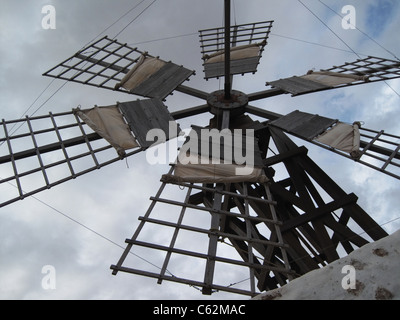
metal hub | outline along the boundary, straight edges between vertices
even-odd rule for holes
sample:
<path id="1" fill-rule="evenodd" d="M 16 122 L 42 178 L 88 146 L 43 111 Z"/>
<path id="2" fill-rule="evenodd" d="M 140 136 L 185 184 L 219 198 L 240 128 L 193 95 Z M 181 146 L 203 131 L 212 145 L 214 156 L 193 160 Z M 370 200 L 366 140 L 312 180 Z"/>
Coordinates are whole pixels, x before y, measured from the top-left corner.
<path id="1" fill-rule="evenodd" d="M 232 116 L 236 116 L 244 113 L 246 107 L 248 103 L 248 99 L 247 95 L 242 92 L 234 90 L 231 91 L 231 96 L 229 100 L 225 100 L 225 94 L 224 90 L 220 90 L 212 93 L 207 97 L 207 102 L 211 109 L 210 112 L 215 115 L 222 115 L 223 111 L 229 110 L 231 115 Z"/>

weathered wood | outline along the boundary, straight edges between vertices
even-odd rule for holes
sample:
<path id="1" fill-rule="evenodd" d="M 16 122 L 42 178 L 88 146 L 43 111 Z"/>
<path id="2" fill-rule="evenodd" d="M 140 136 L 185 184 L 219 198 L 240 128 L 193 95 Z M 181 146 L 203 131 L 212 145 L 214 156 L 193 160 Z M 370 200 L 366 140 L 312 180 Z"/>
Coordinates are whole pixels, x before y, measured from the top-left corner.
<path id="1" fill-rule="evenodd" d="M 290 157 L 282 159 L 290 177 L 287 181 L 286 185 L 294 189 L 289 191 L 278 183 L 273 183 L 270 188 L 278 198 L 278 209 L 284 221 L 283 231 L 285 236 L 295 228 L 297 228 L 308 237 L 308 239 L 318 251 L 320 256 L 330 262 L 338 258 L 336 251 L 337 244 L 341 242 L 347 251 L 352 250 L 349 241 L 357 245 L 364 245 L 366 240 L 361 237 L 356 237 L 354 232 L 349 232 L 343 231 L 348 228 L 347 223 L 350 217 L 354 220 L 365 230 L 370 232 L 375 238 L 383 237 L 385 233 L 365 211 L 361 215 L 360 207 L 356 204 L 357 198 L 354 194 L 348 195 L 339 187 L 305 154 L 300 154 L 293 152 L 292 160 Z M 271 129 L 275 144 L 280 152 L 287 152 L 296 148 L 294 144 L 284 135 L 275 130 Z M 325 204 L 316 188 L 308 176 L 308 175 L 334 199 L 330 203 Z M 343 207 L 344 216 L 340 218 L 338 223 L 331 215 L 332 212 Z M 293 205 L 305 212 L 301 214 L 297 213 L 295 209 L 291 209 L 291 213 L 284 214 L 284 211 L 289 209 Z M 334 232 L 333 236 L 329 238 L 326 228 L 329 224 L 330 229 Z M 279 205 L 282 200 L 286 202 L 286 206 Z M 345 238 L 345 233 L 347 237 L 352 237 L 349 239 Z M 308 223 L 314 227 L 311 229 Z M 314 207 L 315 202 L 318 206 Z"/>
<path id="2" fill-rule="evenodd" d="M 181 130 L 176 123 L 176 132 L 170 132 L 170 123 L 171 121 L 175 123 L 175 121 L 167 109 L 167 108 L 159 99 L 147 99 L 145 100 L 140 100 L 121 103 L 117 104 L 127 121 L 132 131 L 142 147 L 148 147 L 156 143 L 166 142 L 164 141 L 147 141 L 147 133 L 152 129 L 160 129 L 165 135 L 166 141 L 177 136 Z"/>
<path id="3" fill-rule="evenodd" d="M 0 164 L 11 162 L 11 158 L 18 160 L 34 156 L 38 153 L 43 154 L 61 149 L 63 144 L 66 148 L 86 143 L 86 137 L 88 141 L 95 141 L 103 138 L 96 133 L 92 133 L 87 135 L 64 140 L 60 142 L 53 143 L 35 148 L 30 149 L 4 156 L 0 157 Z"/>
<path id="4" fill-rule="evenodd" d="M 238 60 L 231 60 L 230 71 L 230 75 L 235 75 L 247 73 L 253 73 L 257 72 L 257 68 L 261 57 L 257 56 L 259 57 L 245 58 Z M 205 79 L 211 78 L 215 78 L 224 76 L 225 66 L 224 62 L 217 62 L 213 63 L 205 63 L 204 65 Z"/>
<path id="5" fill-rule="evenodd" d="M 126 89 L 115 87 L 121 80 L 138 61 L 141 55 L 152 56 L 127 45 L 111 39 L 106 36 L 78 52 L 73 56 L 43 74 L 43 75 L 97 87 L 129 93 Z M 195 72 L 175 64 L 167 61 L 166 65 L 159 70 L 130 92 L 141 96 L 153 98 L 164 99 Z M 116 72 L 110 75 L 109 69 Z M 198 96 L 200 91 L 194 93 Z"/>
<path id="6" fill-rule="evenodd" d="M 113 274 L 115 274 L 119 271 L 143 276 L 153 278 L 159 279 L 160 277 L 159 273 L 154 273 L 137 269 L 122 266 L 112 265 L 109 267 L 113 270 Z M 255 295 L 247 290 L 230 287 L 220 285 L 212 284 L 209 290 L 224 291 L 229 292 L 237 294 L 251 296 Z M 164 275 L 161 279 L 189 285 L 191 286 L 200 287 L 204 286 L 204 282 L 172 276 Z"/>
<path id="7" fill-rule="evenodd" d="M 320 134 L 326 131 L 326 129 L 330 127 L 337 122 L 337 120 L 324 117 L 317 115 L 307 113 L 296 110 L 281 118 L 270 123 L 271 125 L 276 126 L 284 130 L 284 131 L 307 140 L 311 140 Z"/>
<path id="8" fill-rule="evenodd" d="M 215 262 L 216 255 L 217 249 L 218 235 L 210 234 L 209 241 L 208 251 L 207 256 L 208 256 L 207 261 L 206 268 L 204 276 L 204 281 L 205 285 L 203 286 L 202 293 L 208 295 L 212 295 L 212 285 L 214 276 Z M 211 223 L 210 230 L 215 232 L 215 231 L 219 230 L 220 226 L 220 215 L 216 212 L 211 212 Z M 212 208 L 214 210 L 220 210 L 222 205 L 222 193 L 218 193 L 214 195 L 214 200 Z M 220 184 L 216 186 L 217 190 L 221 190 L 225 187 Z"/>
<path id="9" fill-rule="evenodd" d="M 292 218 L 289 220 L 284 221 L 283 225 L 282 225 L 281 229 L 283 233 L 288 231 L 301 225 L 318 219 L 325 215 L 329 214 L 334 211 L 347 205 L 356 203 L 358 198 L 353 194 L 350 194 L 337 201 L 333 201 L 329 203 L 314 209 L 310 212 L 307 212 L 297 217 Z"/>
<path id="10" fill-rule="evenodd" d="M 181 210 L 173 235 L 170 242 L 169 248 L 166 255 L 162 268 L 161 267 L 160 277 L 158 280 L 158 284 L 161 284 L 162 280 L 163 275 L 164 276 L 171 257 L 172 251 L 174 249 L 180 228 L 181 227 L 184 216 L 185 215 L 186 207 L 182 207 Z M 189 187 L 186 195 L 185 202 L 186 203 L 188 202 L 191 194 L 192 188 Z"/>
<path id="11" fill-rule="evenodd" d="M 320 83 L 299 77 L 294 76 L 292 77 L 278 80 L 269 82 L 267 82 L 267 85 L 283 90 L 294 95 L 302 94 L 307 93 L 318 91 L 324 89 L 329 89 L 330 87 Z"/>
<path id="12" fill-rule="evenodd" d="M 290 158 L 294 156 L 307 154 L 308 152 L 307 148 L 303 146 L 288 151 L 283 153 L 279 153 L 278 155 L 272 156 L 264 160 L 263 162 L 265 166 L 271 166 L 284 161 L 289 158 Z"/>
<path id="13" fill-rule="evenodd" d="M 201 90 L 189 87 L 184 85 L 179 85 L 175 90 L 192 96 L 198 98 L 205 100 L 207 100 L 209 94 L 208 93 Z"/>
<path id="14" fill-rule="evenodd" d="M 183 67 L 170 62 L 168 63 L 142 83 L 138 86 L 129 92 L 146 97 L 162 99 L 171 94 L 173 90 L 180 85 L 190 77 L 194 72 Z"/>

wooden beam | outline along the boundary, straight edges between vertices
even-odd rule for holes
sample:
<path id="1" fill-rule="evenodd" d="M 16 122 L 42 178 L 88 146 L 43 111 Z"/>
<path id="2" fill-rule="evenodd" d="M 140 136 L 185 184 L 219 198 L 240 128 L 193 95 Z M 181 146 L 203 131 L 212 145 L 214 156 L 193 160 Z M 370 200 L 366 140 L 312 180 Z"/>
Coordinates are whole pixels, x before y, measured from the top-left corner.
<path id="1" fill-rule="evenodd" d="M 245 112 L 271 120 L 276 120 L 283 116 L 283 115 L 270 111 L 265 110 L 260 108 L 248 105 L 245 108 Z"/>
<path id="2" fill-rule="evenodd" d="M 18 160 L 34 156 L 36 156 L 38 151 L 41 155 L 42 154 L 62 149 L 64 147 L 66 148 L 86 143 L 86 137 L 89 141 L 93 141 L 98 140 L 103 138 L 96 133 L 92 133 L 85 136 L 82 136 L 65 140 L 61 142 L 58 142 L 38 147 L 15 153 L 12 155 L 8 155 L 0 157 L 0 164 L 11 162 L 12 156 L 14 160 Z"/>
<path id="3" fill-rule="evenodd" d="M 225 82 L 224 86 L 225 94 L 225 100 L 229 101 L 231 98 L 231 76 L 230 78 L 231 70 L 231 59 L 230 55 L 231 47 L 230 31 L 231 27 L 231 0 L 225 0 L 225 5 L 224 3 L 225 9 L 225 46 L 224 50 L 225 56 Z"/>
<path id="4" fill-rule="evenodd" d="M 279 155 L 272 156 L 268 158 L 263 161 L 265 166 L 271 166 L 278 163 L 283 162 L 287 159 L 292 158 L 299 155 L 305 155 L 308 153 L 308 149 L 306 147 L 302 146 L 303 147 L 298 147 L 294 149 L 292 149 L 286 152 L 278 154 Z"/>
<path id="5" fill-rule="evenodd" d="M 175 90 L 192 96 L 195 97 L 205 100 L 208 98 L 209 94 L 205 92 L 198 89 L 197 89 L 182 85 L 179 85 Z"/>
<path id="6" fill-rule="evenodd" d="M 274 89 L 271 89 L 253 93 L 248 95 L 248 97 L 249 101 L 253 101 L 271 97 L 274 96 L 284 94 L 286 94 L 286 92 L 278 88 Z"/>
<path id="7" fill-rule="evenodd" d="M 314 210 L 305 213 L 297 217 L 291 218 L 290 220 L 284 221 L 283 225 L 282 225 L 281 229 L 283 233 L 304 224 L 315 220 L 321 218 L 321 217 L 347 205 L 356 203 L 358 199 L 355 194 L 352 193 L 338 200 L 330 202 L 329 203 Z"/>
<path id="8" fill-rule="evenodd" d="M 200 114 L 205 113 L 210 111 L 210 106 L 208 105 L 201 105 L 196 107 L 188 108 L 183 110 L 172 112 L 171 115 L 175 120 L 177 120 L 193 116 Z"/>

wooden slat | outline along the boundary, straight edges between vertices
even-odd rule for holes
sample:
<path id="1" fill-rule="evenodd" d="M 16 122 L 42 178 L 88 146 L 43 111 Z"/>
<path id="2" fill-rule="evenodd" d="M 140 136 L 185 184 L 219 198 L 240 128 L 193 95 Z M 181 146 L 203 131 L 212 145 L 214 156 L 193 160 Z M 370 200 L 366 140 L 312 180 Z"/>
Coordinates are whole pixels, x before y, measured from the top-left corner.
<path id="1" fill-rule="evenodd" d="M 168 61 L 168 63 L 142 83 L 130 92 L 136 94 L 146 97 L 162 99 L 171 94 L 174 89 L 180 85 L 191 76 L 195 72 L 189 70 Z"/>
<path id="2" fill-rule="evenodd" d="M 170 242 L 169 248 L 166 255 L 162 268 L 161 267 L 160 277 L 157 284 L 161 284 L 162 278 L 167 270 L 167 267 L 169 263 L 171 256 L 175 246 L 177 237 L 180 230 L 185 213 L 186 209 L 186 207 L 182 207 L 173 235 Z M 192 188 L 189 187 L 186 195 L 185 202 L 186 203 L 188 203 L 191 194 Z"/>
<path id="3" fill-rule="evenodd" d="M 28 116 L 26 116 L 26 119 L 29 130 L 36 153 L 39 162 L 40 168 L 41 172 L 42 170 L 43 177 L 45 181 L 47 187 L 50 185 L 49 180 L 46 171 L 44 167 L 43 161 L 41 155 L 39 151 L 38 144 L 37 145 L 35 134 L 34 136 L 32 125 L 30 120 Z"/>
<path id="4" fill-rule="evenodd" d="M 154 141 L 147 141 L 146 137 L 150 129 L 161 129 L 165 134 L 167 140 L 176 136 L 180 130 L 177 125 L 178 131 L 173 133 L 174 136 L 170 136 L 170 129 L 169 127 L 170 121 L 175 122 L 165 105 L 159 99 L 145 99 L 147 100 L 142 100 L 120 103 L 117 104 L 127 121 L 132 131 L 142 147 L 148 147 L 155 143 Z"/>
<path id="5" fill-rule="evenodd" d="M 143 276 L 148 277 L 159 279 L 160 277 L 159 273 L 154 273 L 146 271 L 120 266 L 115 265 L 111 265 L 111 269 L 113 270 L 113 274 L 115 274 L 119 271 Z M 197 287 L 201 287 L 204 286 L 204 282 L 196 281 L 182 278 L 174 276 L 170 276 L 164 275 L 161 279 L 184 284 L 185 284 Z M 224 291 L 243 295 L 253 296 L 253 293 L 247 290 L 239 289 L 220 285 L 212 284 L 210 290 Z"/>
<path id="6" fill-rule="evenodd" d="M 311 114 L 303 112 L 297 110 L 292 112 L 287 115 L 282 117 L 277 120 L 271 122 L 271 125 L 278 127 L 284 131 L 307 140 L 311 140 L 317 136 L 322 133 L 328 128 L 338 121 L 337 120 L 325 117 L 320 116 L 315 114 Z"/>
<path id="7" fill-rule="evenodd" d="M 125 44 L 120 43 L 116 40 L 112 40 L 105 36 L 97 42 L 76 53 L 76 54 L 45 73 L 43 75 L 111 90 L 116 90 L 128 93 L 124 88 L 115 89 L 115 85 L 119 83 L 121 79 L 138 61 L 140 56 L 144 54 L 136 48 L 132 48 Z M 139 95 L 146 97 L 163 99 L 196 72 L 170 62 L 167 62 L 165 66 L 130 92 Z M 108 70 L 113 70 L 115 71 L 111 76 Z M 146 53 L 147 56 L 152 56 Z M 113 48 L 112 50 L 107 47 Z"/>
<path id="8" fill-rule="evenodd" d="M 292 228 L 296 228 L 301 225 L 318 219 L 325 215 L 329 214 L 334 211 L 347 205 L 356 203 L 358 198 L 353 194 L 350 194 L 337 201 L 333 201 L 328 203 L 323 206 L 321 206 L 310 212 L 307 212 L 297 217 L 292 218 L 284 222 L 281 228 L 282 232 L 286 232 Z"/>
<path id="9" fill-rule="evenodd" d="M 269 82 L 267 84 L 274 88 L 278 88 L 294 95 L 302 94 L 321 90 L 331 88 L 323 84 L 306 79 L 296 76 L 292 77 L 278 80 Z"/>
<path id="10" fill-rule="evenodd" d="M 231 60 L 230 74 L 235 75 L 233 74 L 255 73 L 257 69 L 260 59 L 259 55 L 256 57 L 239 59 L 235 60 Z M 204 65 L 205 79 L 211 78 L 220 77 L 224 76 L 224 69 L 225 67 L 224 62 L 218 62 L 214 63 L 205 63 Z"/>
<path id="11" fill-rule="evenodd" d="M 4 133 L 8 148 L 10 156 L 10 160 L 13 168 L 14 175 L 13 179 L 15 179 L 17 184 L 18 191 L 20 196 L 20 199 L 23 199 L 24 196 L 23 191 L 21 186 L 20 177 L 18 172 L 14 155 L 8 131 L 7 126 L 4 119 L 2 121 Z"/>

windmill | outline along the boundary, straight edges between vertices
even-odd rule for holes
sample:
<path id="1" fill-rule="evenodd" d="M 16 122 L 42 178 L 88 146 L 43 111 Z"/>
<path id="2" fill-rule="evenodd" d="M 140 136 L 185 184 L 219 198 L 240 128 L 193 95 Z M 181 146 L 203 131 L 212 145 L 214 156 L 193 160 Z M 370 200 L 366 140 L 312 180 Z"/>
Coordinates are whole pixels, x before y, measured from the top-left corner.
<path id="1" fill-rule="evenodd" d="M 338 258 L 338 244 L 342 245 L 347 253 L 368 242 L 349 227 L 348 222 L 353 219 L 374 241 L 386 235 L 373 219 L 357 205 L 357 197 L 353 194 L 347 194 L 328 177 L 308 156 L 306 148 L 296 146 L 285 132 L 381 171 L 398 179 L 396 172 L 399 146 L 395 141 L 399 137 L 353 125 L 346 125 L 336 120 L 297 111 L 287 115 L 281 115 L 251 106 L 250 102 L 288 93 L 298 95 L 400 77 L 398 61 L 370 57 L 337 67 L 294 77 L 268 82 L 269 90 L 248 94 L 232 90 L 233 74 L 255 73 L 272 26 L 272 21 L 232 26 L 227 18 L 224 27 L 199 31 L 206 78 L 225 77 L 224 90 L 208 93 L 182 85 L 194 72 L 181 66 L 165 61 L 115 40 L 105 37 L 85 48 L 49 71 L 44 75 L 102 88 L 135 94 L 146 98 L 104 107 L 60 113 L 11 121 L 3 120 L 4 138 L 0 141 L 8 146 L 9 153 L 1 158 L 1 163 L 9 165 L 11 173 L 2 183 L 14 181 L 18 188 L 18 195 L 3 202 L 3 206 L 148 149 L 155 142 L 145 139 L 151 129 L 161 129 L 167 141 L 180 133 L 179 126 L 170 131 L 170 124 L 183 118 L 209 112 L 213 115 L 208 129 L 241 129 L 254 133 L 253 148 L 257 176 L 235 175 L 216 175 L 218 167 L 212 166 L 212 175 L 199 177 L 201 167 L 196 167 L 194 176 L 176 175 L 189 167 L 176 163 L 168 174 L 162 177 L 162 184 L 132 238 L 127 240 L 127 247 L 119 262 L 111 267 L 114 274 L 122 271 L 156 278 L 159 283 L 166 280 L 197 286 L 207 295 L 216 290 L 252 295 L 256 294 L 256 284 L 259 291 L 271 289 L 313 269 L 320 267 Z M 165 254 L 160 273 L 153 273 L 124 265 L 128 251 L 137 246 Z M 220 264 L 250 269 L 250 289 L 241 290 L 215 283 L 214 276 Z M 177 255 L 197 259 L 206 265 L 201 281 L 167 274 L 169 262 Z M 175 90 L 205 100 L 204 105 L 170 114 L 162 101 Z M 151 224 L 172 230 L 172 235 L 168 245 L 139 241 L 143 228 Z M 182 231 L 202 236 L 208 247 L 205 252 L 179 248 L 176 244 Z M 155 216 L 154 208 L 161 203 L 180 208 L 178 218 L 170 221 Z M 211 219 L 209 227 L 183 224 L 184 218 L 193 212 L 203 214 L 205 220 Z M 240 260 L 218 256 L 217 246 L 226 240 L 238 253 Z M 172 185 L 185 190 L 184 200 L 178 201 L 162 197 L 165 188 Z M 43 176 L 43 185 L 26 191 L 23 179 L 36 173 Z M 19 168 L 19 160 L 34 158 L 38 166 L 21 172 Z M 12 136 L 8 135 L 8 126 L 15 123 L 26 126 L 24 133 Z M 32 149 L 16 151 L 14 143 L 29 138 L 33 144 Z M 52 178 L 51 169 L 61 165 L 67 169 L 67 176 Z M 115 147 L 117 156 L 111 159 L 102 159 L 99 155 L 103 150 Z M 286 178 L 275 181 L 274 168 L 280 165 L 286 170 Z M 94 165 L 77 170 L 75 162 L 89 158 Z M 63 154 L 65 159 L 54 162 L 46 155 L 56 150 Z M 41 135 L 54 134 L 54 143 L 42 145 L 40 141 Z M 78 128 L 80 135 L 65 138 L 62 133 L 69 128 Z M 68 149 L 77 146 L 85 146 L 87 150 L 71 156 Z M 152 69 L 144 80 L 139 77 L 144 67 Z M 265 118 L 263 123 L 252 120 L 249 114 Z M 104 138 L 109 144 L 97 148 L 96 142 Z M 225 1 L 226 17 L 230 16 L 230 3 Z M 377 165 L 364 160 L 368 156 L 381 163 Z M 270 148 L 273 143 L 278 151 L 271 156 Z M 321 189 L 330 196 L 328 201 L 321 196 Z M 348 145 L 347 133 L 356 144 Z M 114 140 L 115 127 L 121 140 Z M 201 133 L 201 128 L 194 128 L 192 133 Z M 354 136 L 362 136 L 358 143 Z M 195 155 L 203 156 L 203 149 Z M 88 125 L 94 132 L 87 133 Z"/>

